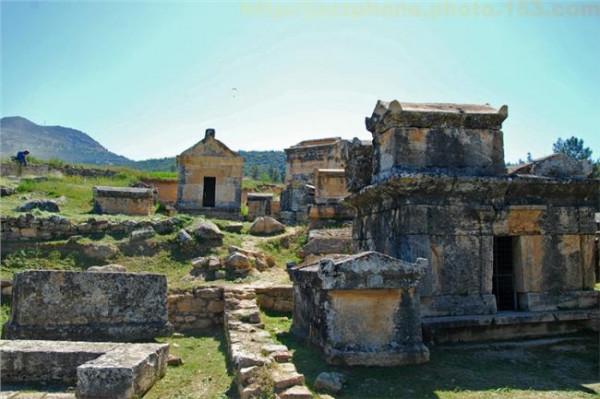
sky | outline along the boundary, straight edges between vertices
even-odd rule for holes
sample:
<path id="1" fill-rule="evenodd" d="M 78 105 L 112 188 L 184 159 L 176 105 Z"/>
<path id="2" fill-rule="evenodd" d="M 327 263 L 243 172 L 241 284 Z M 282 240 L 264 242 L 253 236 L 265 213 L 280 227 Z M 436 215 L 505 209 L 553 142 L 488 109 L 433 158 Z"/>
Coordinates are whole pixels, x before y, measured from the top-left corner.
<path id="1" fill-rule="evenodd" d="M 496 107 L 507 104 L 510 112 L 503 126 L 506 161 L 547 155 L 557 137 L 579 136 L 600 158 L 600 2 L 577 3 L 508 1 L 501 3 L 482 1 L 463 2 L 377 3 L 372 1 L 339 3 L 269 3 L 135 1 L 131 2 L 1 2 L 1 116 L 23 116 L 39 124 L 68 126 L 86 132 L 110 150 L 136 160 L 176 155 L 203 138 L 205 128 L 215 128 L 217 137 L 234 150 L 282 149 L 305 139 L 333 136 L 371 138 L 363 119 L 371 114 L 378 99 L 420 102 L 488 103 Z"/>

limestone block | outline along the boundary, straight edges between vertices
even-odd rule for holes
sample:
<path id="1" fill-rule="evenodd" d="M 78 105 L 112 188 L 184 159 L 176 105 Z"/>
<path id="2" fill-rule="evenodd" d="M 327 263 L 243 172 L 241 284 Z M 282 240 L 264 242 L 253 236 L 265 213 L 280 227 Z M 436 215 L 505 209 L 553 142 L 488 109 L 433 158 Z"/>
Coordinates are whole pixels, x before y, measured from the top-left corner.
<path id="1" fill-rule="evenodd" d="M 2 336 L 12 339 L 74 339 L 82 341 L 131 341 L 149 339 L 170 334 L 171 328 L 167 318 L 167 285 L 165 276 L 161 275 L 140 273 L 82 272 L 38 270 L 17 273 L 14 278 L 13 295 L 13 312 L 10 320 L 4 327 Z"/>

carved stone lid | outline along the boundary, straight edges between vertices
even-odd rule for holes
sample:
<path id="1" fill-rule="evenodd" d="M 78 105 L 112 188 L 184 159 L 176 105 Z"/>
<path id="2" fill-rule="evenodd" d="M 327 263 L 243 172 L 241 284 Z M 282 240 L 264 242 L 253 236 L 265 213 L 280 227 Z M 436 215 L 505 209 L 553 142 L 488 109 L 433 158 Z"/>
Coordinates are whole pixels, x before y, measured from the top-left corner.
<path id="1" fill-rule="evenodd" d="M 374 133 L 379 133 L 393 127 L 455 127 L 478 128 L 499 128 L 508 115 L 508 107 L 504 104 L 499 110 L 487 104 L 428 103 L 400 102 L 396 100 L 386 102 L 379 100 L 371 116 L 366 118 L 366 125 L 368 130 Z"/>

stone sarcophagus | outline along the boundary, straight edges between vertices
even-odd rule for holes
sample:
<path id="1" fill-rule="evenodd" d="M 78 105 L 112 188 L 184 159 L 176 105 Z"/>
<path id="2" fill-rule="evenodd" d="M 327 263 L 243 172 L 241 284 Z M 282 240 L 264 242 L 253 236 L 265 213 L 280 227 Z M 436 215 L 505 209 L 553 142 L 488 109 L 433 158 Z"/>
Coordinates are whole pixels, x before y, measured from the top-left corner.
<path id="1" fill-rule="evenodd" d="M 295 335 L 305 338 L 322 348 L 328 362 L 334 364 L 377 366 L 391 366 L 427 362 L 429 358 L 429 351 L 422 341 L 421 324 L 417 286 L 427 267 L 428 261 L 420 258 L 414 263 L 408 263 L 377 252 L 364 252 L 356 255 L 334 256 L 323 259 L 318 263 L 289 269 L 290 276 L 294 283 L 294 307 L 292 331 Z"/>
<path id="2" fill-rule="evenodd" d="M 150 340 L 156 337 L 170 335 L 172 328 L 167 317 L 167 283 L 165 275 L 138 273 L 88 272 L 55 271 L 51 270 L 31 270 L 15 274 L 13 282 L 12 305 L 11 319 L 3 328 L 3 337 L 7 339 L 27 339 L 125 342 Z"/>
<path id="3" fill-rule="evenodd" d="M 118 214 L 146 216 L 154 213 L 154 207 L 155 199 L 154 190 L 149 188 L 116 187 L 102 186 L 97 186 L 93 188 L 94 205 L 94 210 L 96 213 L 111 214 Z"/>

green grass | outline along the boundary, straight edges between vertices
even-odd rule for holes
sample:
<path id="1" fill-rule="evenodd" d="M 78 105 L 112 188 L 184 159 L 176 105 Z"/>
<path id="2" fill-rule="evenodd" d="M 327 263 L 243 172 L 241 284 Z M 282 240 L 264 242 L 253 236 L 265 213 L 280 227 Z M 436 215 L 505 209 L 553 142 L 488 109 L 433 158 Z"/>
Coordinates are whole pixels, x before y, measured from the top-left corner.
<path id="1" fill-rule="evenodd" d="M 220 331 L 214 335 L 193 337 L 189 336 L 179 338 L 171 337 L 159 340 L 171 344 L 170 353 L 182 358 L 184 365 L 176 367 L 169 366 L 165 377 L 158 381 L 144 397 L 146 399 L 185 399 L 228 398 L 235 391 L 232 375 L 228 373 L 226 357 L 225 339 Z"/>
<path id="2" fill-rule="evenodd" d="M 259 249 L 267 255 L 272 256 L 275 260 L 277 265 L 279 265 L 285 268 L 286 262 L 293 261 L 298 263 L 302 260 L 299 256 L 300 249 L 307 243 L 307 235 L 305 231 L 299 231 L 298 233 L 281 239 L 267 240 L 258 244 Z"/>
<path id="3" fill-rule="evenodd" d="M 386 368 L 370 367 L 336 367 L 325 363 L 318 349 L 303 342 L 290 334 L 291 318 L 278 315 L 263 314 L 262 318 L 267 330 L 279 341 L 294 351 L 293 361 L 299 371 L 305 375 L 307 383 L 311 389 L 318 374 L 324 371 L 338 371 L 346 375 L 348 381 L 341 394 L 334 395 L 337 399 L 354 398 L 434 398 L 439 399 L 478 398 L 596 398 L 600 392 L 597 363 L 598 354 L 597 337 L 585 336 L 570 346 L 533 347 L 503 348 L 470 348 L 466 346 L 444 347 L 431 347 L 431 362 L 421 365 Z"/>
<path id="4" fill-rule="evenodd" d="M 99 185 L 118 186 L 127 186 L 136 181 L 136 177 L 125 175 L 119 175 L 112 178 L 87 178 L 79 176 L 73 176 L 38 178 L 33 179 L 26 178 L 22 179 L 16 188 L 17 193 L 11 196 L 2 198 L 0 209 L 3 215 L 16 215 L 21 214 L 14 209 L 23 203 L 27 199 L 46 198 L 59 200 L 60 214 L 71 218 L 80 219 L 91 217 L 91 213 L 93 206 L 93 195 L 92 188 Z M 40 215 L 45 214 L 40 211 Z M 100 215 L 92 215 L 95 217 Z"/>

